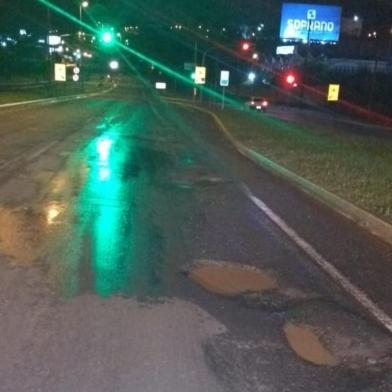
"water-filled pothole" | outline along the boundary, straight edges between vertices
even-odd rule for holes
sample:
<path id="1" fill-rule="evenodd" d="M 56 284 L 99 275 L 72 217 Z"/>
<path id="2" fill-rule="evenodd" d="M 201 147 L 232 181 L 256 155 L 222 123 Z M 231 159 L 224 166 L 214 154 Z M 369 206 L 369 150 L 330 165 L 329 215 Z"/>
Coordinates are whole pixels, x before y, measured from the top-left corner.
<path id="1" fill-rule="evenodd" d="M 368 320 L 349 309 L 345 309 L 336 303 L 316 300 L 289 312 L 290 319 L 283 328 L 290 346 L 300 357 L 310 362 L 317 364 L 332 365 L 336 363 L 345 368 L 355 370 L 361 369 L 368 372 L 390 372 L 392 368 L 392 338 L 381 329 Z"/>
<path id="2" fill-rule="evenodd" d="M 299 357 L 316 365 L 333 366 L 338 365 L 338 360 L 326 349 L 313 329 L 306 325 L 296 325 L 288 322 L 284 327 L 284 332 L 290 347 Z"/>
<path id="3" fill-rule="evenodd" d="M 248 266 L 239 265 L 232 263 L 223 262 L 219 263 L 213 262 L 200 262 L 190 271 L 189 276 L 192 280 L 207 290 L 216 294 L 227 296 L 233 296 L 250 292 L 261 292 L 271 290 L 277 288 L 277 283 L 274 277 L 270 274 Z"/>

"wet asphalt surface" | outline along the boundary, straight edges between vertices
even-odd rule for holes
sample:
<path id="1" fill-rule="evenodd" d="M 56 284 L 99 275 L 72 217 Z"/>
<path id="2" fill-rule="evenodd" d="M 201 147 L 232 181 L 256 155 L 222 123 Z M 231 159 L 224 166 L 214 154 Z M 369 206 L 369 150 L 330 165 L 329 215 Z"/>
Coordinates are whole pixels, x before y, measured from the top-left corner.
<path id="1" fill-rule="evenodd" d="M 243 193 L 241 186 L 245 184 L 356 285 L 362 289 L 381 307 L 392 316 L 390 281 L 392 275 L 391 248 L 295 189 L 260 169 L 236 152 L 206 116 L 166 104 L 139 87 L 120 87 L 109 95 L 84 101 L 0 112 L 2 143 L 0 154 L 0 246 L 0 324 L 1 330 L 0 391 L 323 391 L 391 391 L 392 387 L 389 351 L 378 358 L 381 348 L 390 345 L 390 339 L 361 308 L 315 266 Z M 299 301 L 279 305 L 273 298 L 268 304 L 242 296 L 227 298 L 208 292 L 188 279 L 188 272 L 197 260 L 223 261 L 256 267 L 274 275 L 282 289 L 294 289 L 308 294 Z M 289 348 L 282 327 L 288 322 L 307 324 L 324 331 L 343 360 L 338 367 L 317 366 L 302 360 Z"/>

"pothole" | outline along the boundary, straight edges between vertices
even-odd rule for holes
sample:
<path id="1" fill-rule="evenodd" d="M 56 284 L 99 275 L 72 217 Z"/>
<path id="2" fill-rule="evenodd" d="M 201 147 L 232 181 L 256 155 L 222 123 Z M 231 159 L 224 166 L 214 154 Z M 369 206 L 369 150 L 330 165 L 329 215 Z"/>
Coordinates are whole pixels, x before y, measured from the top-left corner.
<path id="1" fill-rule="evenodd" d="M 234 296 L 251 292 L 261 292 L 271 290 L 277 288 L 277 283 L 275 279 L 271 274 L 264 272 L 252 267 L 234 264 L 235 263 L 201 261 L 190 271 L 189 275 L 190 279 L 201 286 L 208 291 L 217 294 L 225 296 Z"/>
<path id="2" fill-rule="evenodd" d="M 290 347 L 298 356 L 306 361 L 316 365 L 331 366 L 335 366 L 339 364 L 339 362 L 324 346 L 315 332 L 312 328 L 306 325 L 295 325 L 291 323 L 287 323 L 284 327 L 284 332 Z"/>
<path id="3" fill-rule="evenodd" d="M 313 357 L 307 358 L 305 350 L 301 345 L 303 341 L 315 348 L 315 340 L 320 344 L 324 351 L 329 353 L 342 367 L 354 370 L 363 370 L 367 372 L 378 372 L 392 371 L 392 339 L 389 335 L 366 319 L 333 303 L 315 301 L 290 313 L 290 321 L 284 326 L 284 331 L 291 347 L 300 357 L 314 363 L 318 364 L 318 356 L 314 362 Z M 331 364 L 327 361 L 326 365 Z"/>

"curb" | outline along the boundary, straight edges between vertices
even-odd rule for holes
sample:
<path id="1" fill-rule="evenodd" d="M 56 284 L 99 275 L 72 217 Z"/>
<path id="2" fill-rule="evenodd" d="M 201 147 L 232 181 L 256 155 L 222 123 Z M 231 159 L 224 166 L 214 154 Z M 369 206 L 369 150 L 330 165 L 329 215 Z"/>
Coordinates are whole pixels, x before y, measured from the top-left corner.
<path id="1" fill-rule="evenodd" d="M 195 106 L 188 102 L 183 100 L 169 98 L 167 101 L 174 104 L 191 108 L 209 115 L 212 118 L 219 128 L 235 147 L 237 151 L 263 168 L 276 175 L 288 181 L 300 190 L 331 208 L 335 211 L 349 219 L 362 228 L 381 239 L 392 246 L 392 225 L 332 193 L 272 161 L 261 154 L 247 147 L 235 139 L 217 115 L 209 110 Z"/>
<path id="2" fill-rule="evenodd" d="M 4 104 L 0 104 L 0 109 L 7 108 L 37 104 L 52 104 L 70 101 L 75 100 L 84 99 L 100 95 L 105 94 L 113 90 L 113 88 L 99 92 L 73 95 L 54 98 L 49 98 L 34 100 L 16 102 Z"/>

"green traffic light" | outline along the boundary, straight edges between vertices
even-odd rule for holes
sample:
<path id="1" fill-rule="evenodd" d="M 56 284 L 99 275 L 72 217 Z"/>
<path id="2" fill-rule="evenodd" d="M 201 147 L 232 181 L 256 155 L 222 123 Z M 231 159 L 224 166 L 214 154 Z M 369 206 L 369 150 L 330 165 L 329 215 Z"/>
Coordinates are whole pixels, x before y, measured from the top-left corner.
<path id="1" fill-rule="evenodd" d="M 106 30 L 101 31 L 100 36 L 100 41 L 103 45 L 110 46 L 114 44 L 115 40 L 114 33 L 110 30 L 106 29 Z"/>
<path id="2" fill-rule="evenodd" d="M 113 39 L 113 37 L 111 33 L 110 32 L 106 32 L 102 34 L 102 41 L 105 43 L 111 43 Z"/>

